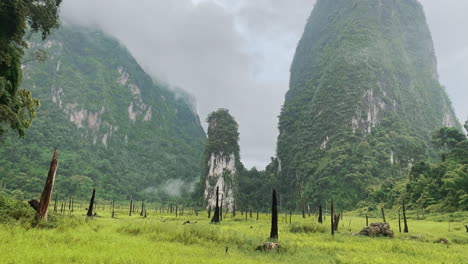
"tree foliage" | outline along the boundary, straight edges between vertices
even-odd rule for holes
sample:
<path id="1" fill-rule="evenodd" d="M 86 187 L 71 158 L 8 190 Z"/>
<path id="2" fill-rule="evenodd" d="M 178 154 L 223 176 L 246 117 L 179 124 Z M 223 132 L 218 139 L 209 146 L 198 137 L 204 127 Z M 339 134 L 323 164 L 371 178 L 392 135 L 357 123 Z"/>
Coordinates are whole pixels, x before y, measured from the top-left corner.
<path id="1" fill-rule="evenodd" d="M 461 132 L 445 128 L 438 131 L 434 136 L 439 137 L 442 131 L 451 131 L 449 141 L 451 146 L 450 151 L 443 161 L 438 163 L 432 163 L 425 161 L 417 162 L 411 169 L 406 186 L 405 194 L 412 206 L 418 208 L 425 208 L 430 210 L 443 211 L 468 210 L 468 140 Z"/>
<path id="2" fill-rule="evenodd" d="M 43 40 L 50 34 L 51 30 L 59 26 L 59 7 L 62 0 L 10 0 L 0 2 L 0 136 L 4 134 L 6 130 L 5 126 L 9 126 L 21 136 L 23 136 L 26 129 L 30 127 L 32 121 L 36 116 L 36 108 L 39 107 L 39 100 L 33 98 L 30 91 L 19 89 L 22 78 L 21 59 L 23 55 L 23 49 L 28 48 L 28 44 L 23 40 L 28 30 L 32 32 L 41 32 Z"/>

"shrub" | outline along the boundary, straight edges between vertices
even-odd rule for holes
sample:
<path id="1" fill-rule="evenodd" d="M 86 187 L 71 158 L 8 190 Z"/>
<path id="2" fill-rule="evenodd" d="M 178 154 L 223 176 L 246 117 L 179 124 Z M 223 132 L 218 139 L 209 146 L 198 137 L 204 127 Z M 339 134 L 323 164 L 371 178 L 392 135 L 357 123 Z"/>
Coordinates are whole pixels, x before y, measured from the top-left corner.
<path id="1" fill-rule="evenodd" d="M 5 196 L 4 194 L 0 194 L 0 223 L 9 223 L 18 221 L 23 222 L 27 221 L 28 223 L 34 219 L 35 212 L 26 202 L 14 200 L 9 197 Z"/>
<path id="2" fill-rule="evenodd" d="M 324 233 L 328 232 L 328 229 L 323 225 L 316 224 L 314 223 L 306 224 L 302 224 L 294 223 L 290 228 L 290 232 L 293 233 Z"/>

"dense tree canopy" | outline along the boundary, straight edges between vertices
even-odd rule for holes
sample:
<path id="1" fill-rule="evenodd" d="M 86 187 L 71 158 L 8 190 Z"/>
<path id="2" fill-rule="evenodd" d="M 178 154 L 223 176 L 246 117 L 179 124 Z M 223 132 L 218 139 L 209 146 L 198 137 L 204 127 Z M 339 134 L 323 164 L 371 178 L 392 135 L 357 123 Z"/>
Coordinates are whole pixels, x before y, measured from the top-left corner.
<path id="1" fill-rule="evenodd" d="M 27 48 L 27 44 L 24 40 L 24 37 L 29 30 L 32 32 L 41 32 L 43 40 L 49 35 L 52 29 L 58 27 L 59 23 L 59 7 L 62 0 L 11 0 L 0 2 L 0 135 L 4 134 L 8 125 L 22 137 L 26 129 L 31 126 L 31 122 L 35 118 L 36 112 L 35 108 L 39 106 L 39 101 L 33 98 L 31 92 L 26 90 L 19 90 L 22 77 L 21 60 L 23 53 L 23 49 Z"/>

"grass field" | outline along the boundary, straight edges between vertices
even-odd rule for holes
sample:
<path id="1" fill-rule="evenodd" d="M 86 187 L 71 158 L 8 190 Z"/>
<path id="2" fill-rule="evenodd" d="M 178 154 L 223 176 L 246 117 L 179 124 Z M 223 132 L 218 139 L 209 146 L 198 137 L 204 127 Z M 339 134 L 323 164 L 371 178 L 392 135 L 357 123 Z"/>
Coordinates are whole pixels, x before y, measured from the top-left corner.
<path id="1" fill-rule="evenodd" d="M 313 217 L 303 219 L 298 215 L 292 215 L 292 224 L 286 223 L 283 214 L 279 220 L 279 240 L 283 249 L 278 252 L 268 252 L 254 251 L 261 242 L 268 241 L 270 229 L 270 220 L 267 214 L 261 214 L 257 222 L 255 212 L 252 219 L 247 219 L 239 214 L 235 219 L 228 217 L 219 225 L 210 225 L 206 214 L 176 216 L 163 213 L 149 212 L 147 219 L 136 215 L 129 217 L 125 210 L 116 211 L 116 219 L 112 219 L 109 211 L 98 211 L 99 217 L 87 219 L 82 211 L 62 216 L 51 214 L 53 226 L 44 226 L 32 228 L 28 222 L 0 225 L 0 263 L 243 263 L 436 263 L 468 263 L 468 234 L 462 224 L 466 219 L 466 214 L 453 223 L 443 222 L 424 220 L 409 220 L 410 234 L 402 234 L 398 233 L 398 221 L 390 217 L 386 217 L 395 233 L 395 239 L 354 236 L 365 224 L 365 218 L 345 215 L 339 226 L 339 232 L 333 238 L 329 233 L 329 217 L 323 225 L 315 224 L 317 218 Z M 433 243 L 438 238 L 447 238 L 451 243 L 447 245 Z M 368 222 L 380 222 L 381 219 L 371 218 Z M 435 220 L 440 221 L 441 216 L 431 216 Z M 188 219 L 192 224 L 182 225 Z"/>

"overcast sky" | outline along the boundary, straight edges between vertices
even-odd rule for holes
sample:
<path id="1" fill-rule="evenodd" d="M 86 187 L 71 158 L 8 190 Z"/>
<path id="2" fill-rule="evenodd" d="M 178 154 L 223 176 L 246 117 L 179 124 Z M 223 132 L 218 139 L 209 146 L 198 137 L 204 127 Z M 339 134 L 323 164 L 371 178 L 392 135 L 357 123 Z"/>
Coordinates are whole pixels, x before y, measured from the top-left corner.
<path id="1" fill-rule="evenodd" d="M 65 0 L 62 9 L 62 18 L 71 23 L 97 26 L 117 39 L 128 48 L 145 70 L 153 77 L 182 88 L 196 97 L 198 113 L 203 121 L 211 111 L 221 108 L 228 108 L 239 124 L 242 161 L 246 167 L 264 168 L 275 154 L 278 117 L 288 86 L 290 64 L 307 19 L 316 0 L 127 0 Z M 433 36 L 438 59 L 441 82 L 447 89 L 459 118 L 464 121 L 468 115 L 468 15 L 468 0 L 422 0 Z"/>

